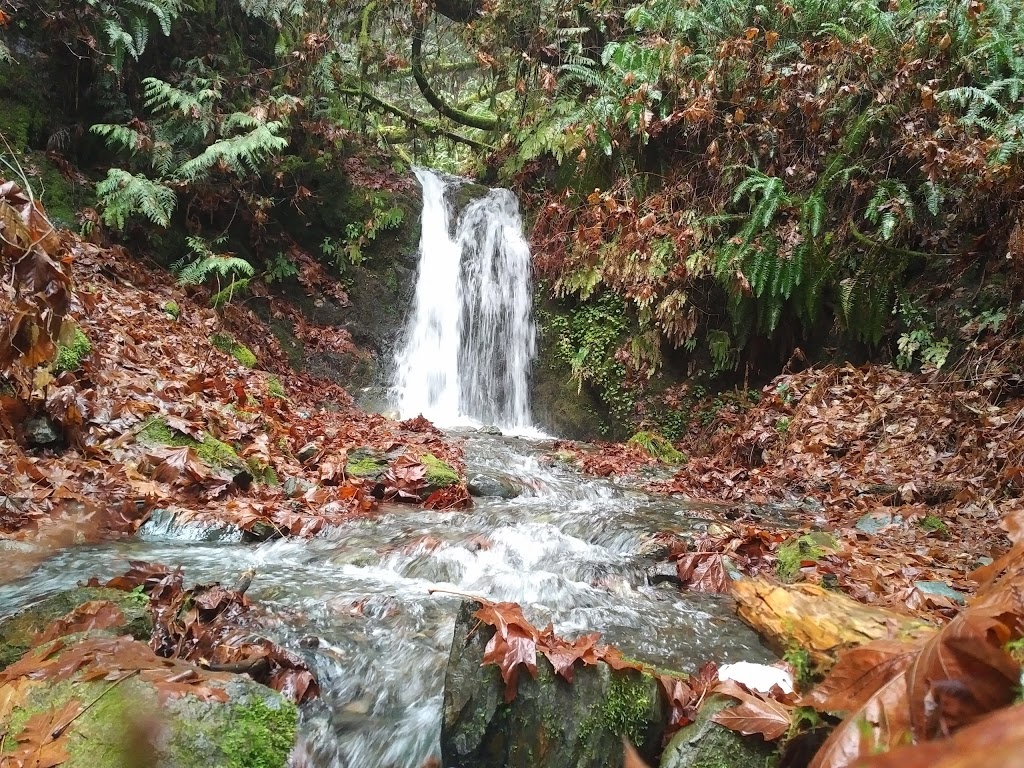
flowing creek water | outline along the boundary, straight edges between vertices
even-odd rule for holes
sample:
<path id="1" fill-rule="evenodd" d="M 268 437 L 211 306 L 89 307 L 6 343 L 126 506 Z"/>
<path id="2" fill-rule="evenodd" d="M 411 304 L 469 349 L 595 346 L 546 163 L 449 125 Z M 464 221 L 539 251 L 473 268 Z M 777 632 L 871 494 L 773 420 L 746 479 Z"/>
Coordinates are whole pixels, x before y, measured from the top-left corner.
<path id="1" fill-rule="evenodd" d="M 705 661 L 763 661 L 771 658 L 753 633 L 733 615 L 729 601 L 715 596 L 682 593 L 672 584 L 653 585 L 648 572 L 651 562 L 638 554 L 652 532 L 698 530 L 707 523 L 682 501 L 652 496 L 609 480 L 583 478 L 574 471 L 542 461 L 545 442 L 464 432 L 467 472 L 509 478 L 520 484 L 523 493 L 515 499 L 477 499 L 472 510 L 436 513 L 403 506 L 389 507 L 382 517 L 340 527 L 312 540 L 278 540 L 247 546 L 236 533 L 154 520 L 134 540 L 68 549 L 42 564 L 29 578 L 0 588 L 0 616 L 6 616 L 44 596 L 71 587 L 91 574 L 105 580 L 126 570 L 130 559 L 141 559 L 183 567 L 188 581 L 232 583 L 247 567 L 258 569 L 247 595 L 267 612 L 270 638 L 308 658 L 322 685 L 321 699 L 304 708 L 299 764 L 321 768 L 419 768 L 431 755 L 438 755 L 443 681 L 459 597 L 430 590 L 451 590 L 522 603 L 528 618 L 542 626 L 552 620 L 557 631 L 568 636 L 597 631 L 627 655 L 668 668 L 688 670 Z"/>
<path id="2" fill-rule="evenodd" d="M 418 768 L 438 755 L 444 675 L 461 592 L 522 604 L 529 619 L 569 637 L 596 631 L 627 655 L 661 667 L 688 670 L 705 661 L 764 661 L 772 658 L 723 597 L 686 593 L 652 578 L 653 561 L 643 555 L 653 533 L 699 531 L 707 524 L 698 511 L 679 500 L 649 495 L 623 482 L 588 478 L 545 458 L 552 445 L 531 427 L 526 386 L 534 344 L 530 305 L 529 259 L 515 197 L 495 189 L 454 217 L 447 198 L 453 183 L 424 170 L 417 174 L 424 189 L 424 219 L 419 286 L 403 349 L 396 360 L 396 400 L 406 416 L 424 412 L 440 424 L 458 424 L 450 436 L 464 441 L 467 477 L 482 475 L 517 488 L 516 498 L 480 498 L 470 510 L 441 512 L 391 505 L 378 517 L 341 526 L 310 540 L 285 539 L 246 545 L 237 529 L 181 525 L 157 513 L 132 540 L 67 549 L 46 561 L 27 579 L 0 587 L 0 618 L 93 575 L 103 580 L 122 573 L 136 559 L 183 567 L 188 582 L 232 584 L 245 569 L 257 569 L 248 594 L 266 615 L 267 637 L 304 656 L 320 680 L 322 696 L 304 707 L 295 765 L 319 768 Z M 493 436 L 464 424 L 499 423 L 529 437 Z"/>

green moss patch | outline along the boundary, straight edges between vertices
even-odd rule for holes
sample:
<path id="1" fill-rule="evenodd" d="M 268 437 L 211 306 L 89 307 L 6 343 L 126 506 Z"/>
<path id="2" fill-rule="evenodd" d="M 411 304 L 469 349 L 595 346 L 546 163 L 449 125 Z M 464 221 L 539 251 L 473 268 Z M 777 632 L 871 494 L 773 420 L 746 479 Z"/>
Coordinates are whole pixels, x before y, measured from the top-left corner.
<path id="1" fill-rule="evenodd" d="M 271 396 L 282 399 L 285 399 L 287 396 L 285 388 L 281 381 L 275 376 L 270 376 L 267 381 L 267 391 Z"/>
<path id="2" fill-rule="evenodd" d="M 378 478 L 387 471 L 389 464 L 385 457 L 367 448 L 357 448 L 348 454 L 345 470 L 346 474 L 355 477 Z"/>
<path id="3" fill-rule="evenodd" d="M 776 554 L 777 559 L 776 572 L 780 580 L 787 582 L 794 580 L 804 562 L 816 562 L 829 551 L 838 550 L 838 543 L 832 535 L 822 532 L 812 532 L 790 540 L 780 546 Z"/>
<path id="4" fill-rule="evenodd" d="M 651 676 L 640 673 L 629 673 L 614 676 L 606 697 L 596 712 L 580 725 L 580 735 L 585 739 L 597 729 L 603 729 L 615 734 L 628 737 L 633 745 L 642 746 L 649 728 L 649 719 L 654 703 L 651 698 Z"/>
<path id="5" fill-rule="evenodd" d="M 233 357 L 242 365 L 247 368 L 255 368 L 258 362 L 255 354 L 246 346 L 238 342 L 229 335 L 221 333 L 211 335 L 210 342 L 215 348 Z"/>
<path id="6" fill-rule="evenodd" d="M 179 304 L 173 301 L 169 301 L 164 304 L 162 308 L 165 314 L 176 320 L 180 317 L 181 311 Z"/>
<path id="7" fill-rule="evenodd" d="M 57 347 L 57 353 L 54 364 L 54 372 L 58 373 L 78 370 L 81 366 L 82 362 L 92 351 L 92 345 L 85 333 L 80 328 L 75 327 L 70 340 L 66 343 L 59 343 Z"/>
<path id="8" fill-rule="evenodd" d="M 236 469 L 246 466 L 233 448 L 206 432 L 200 441 L 171 428 L 162 417 L 154 417 L 139 431 L 139 438 L 145 442 L 161 445 L 180 447 L 187 446 L 193 449 L 197 455 L 204 463 L 213 468 L 227 468 Z"/>
<path id="9" fill-rule="evenodd" d="M 446 488 L 459 482 L 459 477 L 453 468 L 429 452 L 419 458 L 426 468 L 426 479 L 428 486 L 434 489 Z"/>
<path id="10" fill-rule="evenodd" d="M 679 464 L 686 462 L 686 456 L 675 448 L 670 441 L 660 434 L 652 431 L 639 431 L 629 438 L 628 443 L 640 448 L 651 457 L 667 464 Z"/>

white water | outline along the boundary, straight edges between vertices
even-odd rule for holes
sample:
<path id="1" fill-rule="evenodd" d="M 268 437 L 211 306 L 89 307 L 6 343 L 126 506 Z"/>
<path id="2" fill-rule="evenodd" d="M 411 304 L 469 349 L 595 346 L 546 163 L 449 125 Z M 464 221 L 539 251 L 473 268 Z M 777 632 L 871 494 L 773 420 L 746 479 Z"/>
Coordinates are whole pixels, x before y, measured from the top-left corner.
<path id="1" fill-rule="evenodd" d="M 532 426 L 529 403 L 529 373 L 535 350 L 535 331 L 532 314 L 531 259 L 516 198 L 509 190 L 493 189 L 464 208 L 453 225 L 453 212 L 446 196 L 460 181 L 448 181 L 427 169 L 414 170 L 424 192 L 419 266 L 413 308 L 396 362 L 395 397 L 400 414 L 405 418 L 423 414 L 439 425 L 494 424 L 513 431 L 527 431 Z"/>

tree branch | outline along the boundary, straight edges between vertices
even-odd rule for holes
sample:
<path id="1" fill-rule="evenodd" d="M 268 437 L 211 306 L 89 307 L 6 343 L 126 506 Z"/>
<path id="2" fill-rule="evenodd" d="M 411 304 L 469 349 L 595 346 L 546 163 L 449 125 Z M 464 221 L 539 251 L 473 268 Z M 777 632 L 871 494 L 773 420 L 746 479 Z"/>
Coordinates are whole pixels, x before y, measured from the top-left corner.
<path id="1" fill-rule="evenodd" d="M 412 42 L 411 64 L 413 76 L 424 98 L 439 114 L 461 125 L 487 131 L 495 129 L 498 123 L 497 117 L 493 116 L 475 115 L 448 105 L 434 92 L 426 78 L 422 66 L 423 22 L 415 21 Z"/>
<path id="2" fill-rule="evenodd" d="M 447 130 L 438 124 L 421 118 L 369 92 L 357 89 L 342 89 L 342 93 L 359 97 L 365 99 L 406 122 L 424 129 L 432 135 L 439 135 L 482 151 L 490 152 L 494 151 L 495 147 L 476 140 Z"/>

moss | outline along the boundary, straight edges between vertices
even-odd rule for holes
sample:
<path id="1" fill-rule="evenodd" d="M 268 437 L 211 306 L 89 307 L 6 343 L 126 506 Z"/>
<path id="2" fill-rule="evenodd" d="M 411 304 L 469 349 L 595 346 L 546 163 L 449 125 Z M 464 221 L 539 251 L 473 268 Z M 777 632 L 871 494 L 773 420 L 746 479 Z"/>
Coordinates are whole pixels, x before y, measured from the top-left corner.
<path id="1" fill-rule="evenodd" d="M 15 708 L 6 724 L 11 734 L 17 734 L 32 715 L 51 710 L 74 698 L 86 708 L 70 727 L 65 743 L 69 756 L 64 768 L 120 768 L 140 764 L 138 749 L 132 738 L 137 727 L 146 729 L 147 723 L 138 719 L 140 713 L 159 713 L 158 718 L 170 731 L 169 738 L 158 740 L 159 764 L 185 768 L 285 768 L 296 736 L 299 713 L 294 704 L 250 681 L 229 683 L 227 689 L 233 693 L 229 703 L 203 702 L 187 695 L 170 700 L 165 707 L 160 707 L 154 687 L 136 678 L 129 678 L 113 686 L 107 681 L 86 682 L 72 681 L 50 682 L 32 685 L 23 704 Z M 17 745 L 14 739 L 7 739 L 5 752 Z"/>
<path id="2" fill-rule="evenodd" d="M 254 480 L 269 486 L 277 486 L 281 483 L 273 467 L 256 459 L 252 458 L 245 463 Z"/>
<path id="3" fill-rule="evenodd" d="M 17 153 L 24 153 L 28 148 L 30 136 L 42 127 L 44 121 L 40 113 L 29 105 L 18 103 L 8 99 L 2 99 L 0 103 L 0 132 L 7 140 Z"/>
<path id="4" fill-rule="evenodd" d="M 162 445 L 192 448 L 200 459 L 212 468 L 238 468 L 246 465 L 230 445 L 219 440 L 208 433 L 204 433 L 202 442 L 172 429 L 162 417 L 154 417 L 139 431 L 139 438 L 146 442 Z"/>
<path id="5" fill-rule="evenodd" d="M 275 709 L 267 705 L 263 700 L 253 699 L 251 703 L 237 711 L 231 729 L 220 744 L 228 761 L 226 768 L 281 768 L 285 766 L 294 743 L 298 722 L 298 709 L 288 701 Z"/>
<path id="6" fill-rule="evenodd" d="M 255 355 L 249 348 L 235 340 L 230 335 L 218 333 L 211 336 L 210 341 L 214 347 L 223 352 L 230 355 L 246 368 L 254 368 L 257 364 L 257 359 Z"/>
<path id="7" fill-rule="evenodd" d="M 270 376 L 267 381 L 267 390 L 270 395 L 277 398 L 284 399 L 288 396 L 283 384 L 276 376 Z"/>
<path id="8" fill-rule="evenodd" d="M 33 645 L 34 636 L 42 631 L 51 623 L 84 603 L 94 600 L 108 600 L 120 608 L 125 618 L 125 624 L 118 630 L 140 639 L 148 639 L 152 631 L 152 622 L 147 610 L 148 600 L 144 594 L 141 604 L 129 593 L 114 589 L 95 587 L 82 587 L 58 593 L 29 608 L 0 622 L 0 670 L 19 659 Z"/>
<path id="9" fill-rule="evenodd" d="M 926 531 L 935 533 L 939 538 L 946 539 L 949 537 L 949 531 L 944 521 L 933 513 L 927 515 L 919 521 L 920 527 Z"/>
<path id="10" fill-rule="evenodd" d="M 657 432 L 647 431 L 639 431 L 629 438 L 628 443 L 639 447 L 652 457 L 666 464 L 679 464 L 686 461 L 686 456 L 675 448 L 670 441 Z"/>
<path id="11" fill-rule="evenodd" d="M 786 650 L 783 656 L 783 660 L 791 664 L 794 670 L 796 682 L 799 687 L 806 690 L 813 682 L 816 674 L 815 666 L 807 649 L 797 646 L 793 646 Z"/>
<path id="12" fill-rule="evenodd" d="M 598 729 L 603 729 L 615 734 L 627 736 L 633 744 L 639 747 L 643 746 L 648 728 L 648 718 L 654 703 L 651 698 L 651 676 L 644 673 L 630 672 L 632 673 L 617 673 L 613 679 L 605 699 L 597 710 L 580 725 L 580 736 L 585 740 Z"/>
<path id="13" fill-rule="evenodd" d="M 181 311 L 180 307 L 177 302 L 169 301 L 162 306 L 163 311 L 170 317 L 176 320 L 180 317 Z"/>
<path id="14" fill-rule="evenodd" d="M 80 328 L 75 327 L 71 338 L 67 344 L 59 343 L 57 347 L 57 353 L 54 364 L 54 372 L 58 373 L 79 370 L 82 362 L 92 351 L 92 345 L 85 333 Z"/>
<path id="15" fill-rule="evenodd" d="M 448 487 L 459 483 L 459 477 L 453 468 L 430 453 L 422 455 L 420 459 L 426 468 L 426 479 L 428 486 L 436 489 Z"/>
<path id="16" fill-rule="evenodd" d="M 776 570 L 777 576 L 783 581 L 791 581 L 796 578 L 803 562 L 812 561 L 816 562 L 829 550 L 834 550 L 839 546 L 834 538 L 829 534 L 821 532 L 812 532 L 790 540 L 780 546 L 776 554 L 777 559 Z"/>

